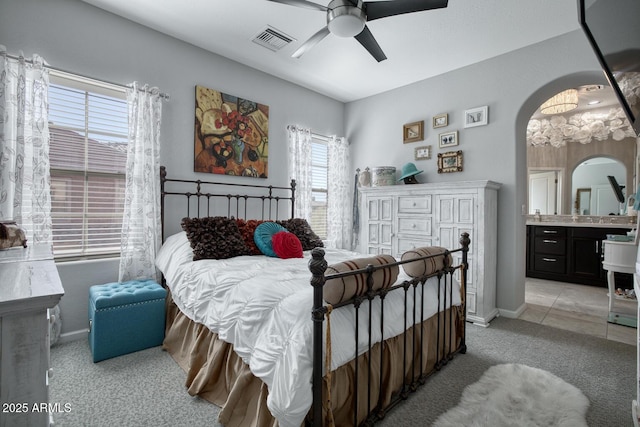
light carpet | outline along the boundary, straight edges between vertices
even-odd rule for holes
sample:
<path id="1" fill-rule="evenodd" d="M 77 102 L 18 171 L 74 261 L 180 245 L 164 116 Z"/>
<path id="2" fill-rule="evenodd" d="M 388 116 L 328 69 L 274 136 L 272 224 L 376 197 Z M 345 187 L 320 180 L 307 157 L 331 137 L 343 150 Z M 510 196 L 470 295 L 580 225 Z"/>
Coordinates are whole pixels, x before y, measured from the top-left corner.
<path id="1" fill-rule="evenodd" d="M 587 427 L 586 417 L 589 401 L 579 389 L 547 371 L 520 364 L 501 364 L 489 368 L 478 381 L 468 386 L 464 390 L 459 404 L 440 416 L 434 423 L 434 427 L 482 426 L 503 427 L 510 426 Z"/>

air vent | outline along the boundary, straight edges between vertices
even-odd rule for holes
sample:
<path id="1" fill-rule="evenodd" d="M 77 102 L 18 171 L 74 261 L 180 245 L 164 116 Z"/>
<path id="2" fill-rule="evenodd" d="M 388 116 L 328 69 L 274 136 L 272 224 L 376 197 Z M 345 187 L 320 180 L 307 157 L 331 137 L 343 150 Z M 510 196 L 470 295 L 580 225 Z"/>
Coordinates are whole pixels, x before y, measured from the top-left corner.
<path id="1" fill-rule="evenodd" d="M 266 48 L 275 52 L 292 42 L 296 40 L 280 31 L 268 26 L 254 37 L 252 41 Z"/>

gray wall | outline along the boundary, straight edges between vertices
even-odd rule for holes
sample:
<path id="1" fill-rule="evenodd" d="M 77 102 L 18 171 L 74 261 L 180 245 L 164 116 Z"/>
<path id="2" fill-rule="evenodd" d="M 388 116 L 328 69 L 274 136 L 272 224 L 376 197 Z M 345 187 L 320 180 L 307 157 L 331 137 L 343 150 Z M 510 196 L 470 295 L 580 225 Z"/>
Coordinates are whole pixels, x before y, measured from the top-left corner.
<path id="1" fill-rule="evenodd" d="M 288 183 L 286 125 L 299 124 L 326 135 L 344 133 L 344 104 L 319 94 L 171 38 L 77 0 L 3 0 L 0 4 L 0 44 L 5 45 L 9 53 L 17 54 L 22 50 L 27 57 L 35 53 L 42 56 L 51 66 L 116 83 L 126 84 L 136 81 L 158 87 L 171 96 L 170 101 L 163 104 L 163 123 L 161 131 L 161 160 L 171 176 L 228 181 L 234 180 L 221 175 L 195 174 L 193 170 L 193 158 L 195 85 L 201 85 L 263 103 L 270 107 L 269 177 L 265 179 L 235 178 L 236 181 L 280 185 Z M 89 286 L 118 280 L 118 260 L 90 261 L 58 264 L 65 291 L 60 307 L 63 320 L 63 334 L 87 328 L 87 303 Z M 174 230 L 179 229 L 179 222 L 175 221 Z"/>
<path id="2" fill-rule="evenodd" d="M 353 167 L 394 166 L 399 170 L 406 162 L 414 162 L 423 173 L 417 176 L 420 182 L 433 182 L 489 179 L 502 184 L 498 198 L 498 265 L 497 305 L 503 315 L 516 316 L 523 309 L 525 270 L 525 218 L 522 214 L 522 205 L 526 203 L 526 128 L 528 120 L 540 104 L 560 90 L 582 84 L 605 82 L 596 59 L 582 32 L 577 31 L 547 41 L 398 89 L 347 104 L 346 109 L 346 135 L 351 142 Z M 451 150 L 463 150 L 463 172 L 437 174 L 437 153 Z M 463 115 L 464 110 L 485 105 L 489 107 L 489 125 L 464 129 Z M 402 125 L 419 120 L 425 120 L 425 141 L 402 144 Z M 446 150 L 438 148 L 438 132 L 459 131 L 459 145 Z M 414 161 L 414 147 L 431 144 L 433 152 L 431 160 Z M 448 112 L 450 124 L 444 128 L 432 129 L 431 116 Z"/>
<path id="3" fill-rule="evenodd" d="M 75 0 L 20 0 L 0 3 L 0 42 L 11 52 L 39 53 L 53 66 L 114 82 L 128 83 L 135 80 L 157 86 L 172 97 L 163 107 L 162 161 L 173 176 L 208 178 L 212 177 L 193 173 L 194 85 L 199 84 L 270 105 L 270 176 L 265 182 L 279 185 L 288 182 L 286 174 L 286 124 L 295 123 L 310 127 L 323 134 L 347 135 L 351 143 L 353 168 L 369 166 L 400 166 L 413 159 L 414 147 L 432 144 L 432 159 L 415 163 L 426 171 L 418 177 L 423 182 L 488 179 L 503 183 L 499 193 L 498 278 L 497 305 L 505 315 L 516 315 L 524 304 L 525 220 L 521 210 L 526 201 L 526 125 L 537 106 L 553 94 L 570 86 L 607 83 L 584 36 L 578 31 L 405 87 L 345 105 L 336 101 L 160 34 Z M 61 306 L 65 333 L 86 327 L 86 295 L 89 285 L 111 281 L 117 276 L 117 262 L 104 261 L 60 265 L 66 293 Z M 464 152 L 464 172 L 437 175 L 437 133 L 459 130 L 460 149 Z M 484 105 L 489 106 L 489 126 L 464 129 L 463 110 Z M 425 142 L 402 144 L 402 124 L 425 119 Z M 432 130 L 430 119 L 434 114 L 449 113 L 449 126 Z"/>

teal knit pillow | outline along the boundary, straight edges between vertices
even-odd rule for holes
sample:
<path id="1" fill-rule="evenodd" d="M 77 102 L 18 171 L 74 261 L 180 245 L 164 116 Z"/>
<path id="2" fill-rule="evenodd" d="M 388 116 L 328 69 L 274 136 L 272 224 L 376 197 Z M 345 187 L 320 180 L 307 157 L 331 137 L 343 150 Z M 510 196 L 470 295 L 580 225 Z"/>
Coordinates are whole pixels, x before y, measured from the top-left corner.
<path id="1" fill-rule="evenodd" d="M 265 255 L 271 257 L 277 257 L 277 255 L 273 249 L 272 242 L 272 236 L 277 233 L 288 230 L 282 226 L 274 222 L 264 222 L 257 226 L 254 233 L 254 240 L 259 250 Z"/>

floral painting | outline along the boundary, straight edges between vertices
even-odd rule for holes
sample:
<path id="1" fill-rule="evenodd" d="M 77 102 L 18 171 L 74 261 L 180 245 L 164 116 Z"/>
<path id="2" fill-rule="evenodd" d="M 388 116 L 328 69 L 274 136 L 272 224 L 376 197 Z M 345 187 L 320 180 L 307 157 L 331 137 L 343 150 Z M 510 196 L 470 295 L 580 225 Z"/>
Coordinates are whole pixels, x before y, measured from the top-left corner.
<path id="1" fill-rule="evenodd" d="M 268 129 L 269 107 L 259 103 L 223 93 L 215 90 L 196 85 L 195 126 L 194 171 L 200 172 L 253 177 L 266 178 L 268 170 Z"/>

